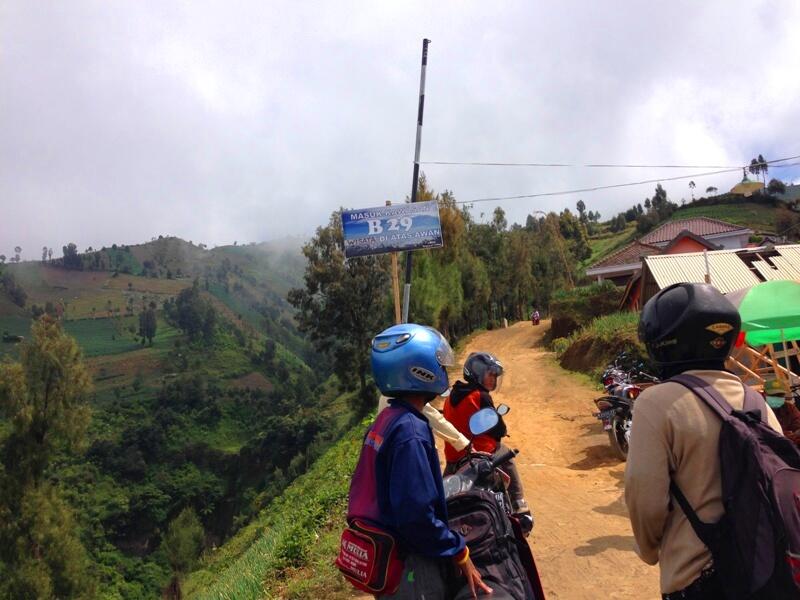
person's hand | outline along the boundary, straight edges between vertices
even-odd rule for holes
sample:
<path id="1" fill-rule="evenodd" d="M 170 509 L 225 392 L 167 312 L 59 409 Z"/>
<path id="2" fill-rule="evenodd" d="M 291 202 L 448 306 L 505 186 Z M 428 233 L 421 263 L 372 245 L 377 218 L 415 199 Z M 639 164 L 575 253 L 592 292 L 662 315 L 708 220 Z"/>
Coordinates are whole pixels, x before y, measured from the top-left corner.
<path id="1" fill-rule="evenodd" d="M 480 574 L 468 556 L 466 560 L 463 564 L 457 565 L 466 579 L 472 594 L 472 598 L 477 600 L 477 594 L 478 588 L 487 595 L 493 595 L 493 590 L 483 582 Z"/>

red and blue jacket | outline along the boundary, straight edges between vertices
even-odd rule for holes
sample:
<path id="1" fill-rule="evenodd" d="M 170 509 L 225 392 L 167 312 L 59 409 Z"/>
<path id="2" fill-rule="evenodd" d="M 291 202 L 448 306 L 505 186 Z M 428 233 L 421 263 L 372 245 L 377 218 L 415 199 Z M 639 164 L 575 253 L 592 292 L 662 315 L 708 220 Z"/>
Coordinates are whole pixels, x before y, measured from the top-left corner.
<path id="1" fill-rule="evenodd" d="M 392 399 L 388 408 L 381 411 L 365 436 L 359 460 L 351 482 L 348 513 L 348 520 L 356 518 L 372 522 L 394 535 L 402 552 L 433 557 L 452 557 L 461 553 L 465 545 L 464 539 L 449 527 L 440 465 L 431 430 L 425 417 L 409 404 L 401 400 Z"/>

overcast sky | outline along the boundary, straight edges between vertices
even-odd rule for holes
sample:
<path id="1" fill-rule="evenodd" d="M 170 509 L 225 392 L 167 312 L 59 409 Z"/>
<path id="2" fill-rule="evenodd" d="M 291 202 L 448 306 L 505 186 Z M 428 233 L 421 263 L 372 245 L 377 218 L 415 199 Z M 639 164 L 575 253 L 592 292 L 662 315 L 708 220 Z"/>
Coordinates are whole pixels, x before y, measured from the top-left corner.
<path id="1" fill-rule="evenodd" d="M 24 259 L 36 259 L 44 244 L 56 249 L 73 240 L 80 247 L 142 242 L 162 233 L 212 245 L 273 239 L 289 234 L 310 234 L 340 206 L 359 208 L 401 201 L 410 193 L 422 37 L 431 38 L 422 146 L 422 160 L 453 161 L 739 165 L 760 153 L 770 160 L 800 154 L 800 1 L 538 2 L 352 2 L 112 2 L 0 1 L 0 254 L 22 245 Z M 459 200 L 565 190 L 693 173 L 685 169 L 484 168 L 423 165 L 433 189 L 451 189 Z M 652 194 L 654 184 L 608 191 L 500 202 L 511 221 L 523 222 L 531 211 L 573 208 L 579 198 L 606 218 Z M 727 190 L 742 177 L 735 173 L 696 179 L 698 192 L 711 185 Z M 687 180 L 664 183 L 671 199 L 691 198 Z M 798 167 L 769 172 L 788 181 L 800 178 Z M 474 205 L 475 218 L 492 213 L 495 202 Z"/>

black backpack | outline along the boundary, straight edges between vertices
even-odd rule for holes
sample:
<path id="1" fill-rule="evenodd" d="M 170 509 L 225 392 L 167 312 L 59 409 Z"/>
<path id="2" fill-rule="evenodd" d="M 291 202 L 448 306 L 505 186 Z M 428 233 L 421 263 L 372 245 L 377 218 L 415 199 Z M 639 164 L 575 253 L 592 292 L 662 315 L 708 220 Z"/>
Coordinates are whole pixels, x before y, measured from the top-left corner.
<path id="1" fill-rule="evenodd" d="M 493 599 L 526 600 L 533 597 L 527 577 L 523 569 L 515 540 L 511 522 L 502 509 L 502 500 L 495 497 L 497 493 L 476 488 L 447 498 L 448 521 L 450 528 L 463 536 L 469 548 L 470 558 L 480 573 L 484 582 L 494 590 Z M 471 598 L 468 587 L 463 598 Z M 460 600 L 463 594 L 459 593 L 455 599 Z"/>
<path id="2" fill-rule="evenodd" d="M 699 538 L 709 549 L 726 597 L 731 600 L 800 598 L 800 452 L 795 444 L 773 430 L 767 423 L 767 410 L 764 398 L 746 386 L 743 410 L 735 410 L 707 381 L 693 375 L 681 374 L 670 379 L 687 387 L 722 419 L 719 443 L 719 451 L 722 485 L 722 497 L 725 513 L 718 523 L 705 523 L 701 521 L 675 482 L 671 482 L 670 489 Z"/>

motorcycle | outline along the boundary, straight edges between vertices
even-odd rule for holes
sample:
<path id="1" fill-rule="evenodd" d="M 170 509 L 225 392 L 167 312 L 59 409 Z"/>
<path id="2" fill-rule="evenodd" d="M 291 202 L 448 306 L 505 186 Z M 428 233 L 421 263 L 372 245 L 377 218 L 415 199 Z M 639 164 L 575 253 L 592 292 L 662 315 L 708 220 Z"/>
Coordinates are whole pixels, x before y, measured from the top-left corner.
<path id="1" fill-rule="evenodd" d="M 494 589 L 493 600 L 545 600 L 534 557 L 526 540 L 525 528 L 529 531 L 534 522 L 528 514 L 530 528 L 526 528 L 517 515 L 512 514 L 510 497 L 507 490 L 510 478 L 501 468 L 517 454 L 518 450 L 508 450 L 493 454 L 474 452 L 469 448 L 455 474 L 443 478 L 450 527 L 464 536 L 470 551 L 470 557 L 487 585 Z M 501 404 L 497 409 L 487 408 L 477 411 L 470 419 L 469 426 L 473 436 L 485 433 L 497 425 L 500 417 L 508 412 L 509 408 Z M 454 596 L 455 600 L 465 600 L 472 597 L 468 585 L 460 578 L 460 585 Z"/>
<path id="2" fill-rule="evenodd" d="M 602 374 L 602 381 L 607 395 L 594 400 L 599 412 L 593 414 L 603 423 L 604 430 L 608 433 L 610 446 L 615 455 L 622 461 L 626 460 L 629 447 L 633 404 L 643 389 L 641 383 L 634 383 L 633 380 L 645 380 L 655 383 L 659 380 L 642 370 L 642 362 L 625 369 L 622 364 L 627 357 L 626 353 L 620 353 Z"/>
<path id="3" fill-rule="evenodd" d="M 533 314 L 531 318 L 532 324 L 534 326 L 536 326 L 540 324 L 540 316 L 538 312 Z"/>

